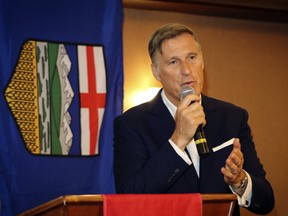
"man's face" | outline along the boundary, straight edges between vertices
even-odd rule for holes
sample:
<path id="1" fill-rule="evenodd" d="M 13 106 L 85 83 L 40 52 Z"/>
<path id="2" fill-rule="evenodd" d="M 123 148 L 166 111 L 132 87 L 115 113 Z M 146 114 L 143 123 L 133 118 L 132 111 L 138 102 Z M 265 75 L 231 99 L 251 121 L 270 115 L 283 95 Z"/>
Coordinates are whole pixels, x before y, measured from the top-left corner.
<path id="1" fill-rule="evenodd" d="M 162 50 L 162 54 L 157 50 L 155 57 L 155 62 L 151 66 L 154 76 L 157 80 L 161 82 L 166 95 L 171 102 L 178 107 L 180 101 L 179 94 L 181 88 L 185 86 L 190 86 L 194 88 L 196 94 L 198 95 L 201 93 L 203 86 L 203 75 L 204 65 L 202 53 L 199 46 L 192 36 L 188 33 L 184 33 L 174 38 L 164 41 L 161 48 Z"/>

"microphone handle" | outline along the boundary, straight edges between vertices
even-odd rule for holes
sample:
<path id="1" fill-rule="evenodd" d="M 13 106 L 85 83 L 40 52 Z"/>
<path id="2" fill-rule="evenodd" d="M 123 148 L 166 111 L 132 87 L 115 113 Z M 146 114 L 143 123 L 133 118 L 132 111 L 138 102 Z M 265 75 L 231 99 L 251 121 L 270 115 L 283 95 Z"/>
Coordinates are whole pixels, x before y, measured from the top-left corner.
<path id="1" fill-rule="evenodd" d="M 202 125 L 198 125 L 200 126 L 198 127 L 194 136 L 194 140 L 196 145 L 199 156 L 207 156 L 209 154 L 209 150 L 206 139 Z"/>

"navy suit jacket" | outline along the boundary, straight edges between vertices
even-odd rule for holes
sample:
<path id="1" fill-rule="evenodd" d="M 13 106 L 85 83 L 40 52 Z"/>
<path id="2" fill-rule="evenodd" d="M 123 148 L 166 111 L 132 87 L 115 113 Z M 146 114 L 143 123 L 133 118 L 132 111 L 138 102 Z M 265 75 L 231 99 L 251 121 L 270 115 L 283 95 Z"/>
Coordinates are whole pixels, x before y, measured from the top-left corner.
<path id="1" fill-rule="evenodd" d="M 226 193 L 232 193 L 229 187 L 225 182 L 220 169 L 225 165 L 225 161 L 232 150 L 233 144 L 213 153 L 212 148 L 217 146 L 232 138 L 239 138 L 241 143 L 241 149 L 244 155 L 244 168 L 250 175 L 252 179 L 252 192 L 253 194 L 249 210 L 255 213 L 260 213 L 265 214 L 272 210 L 274 206 L 274 198 L 273 191 L 269 183 L 265 177 L 266 174 L 261 163 L 257 155 L 248 124 L 248 113 L 243 109 L 229 103 L 207 97 L 202 94 L 202 104 L 206 117 L 206 123 L 204 130 L 210 151 L 209 156 L 200 158 L 200 179 L 197 175 L 193 165 L 188 165 L 175 151 L 168 141 L 172 134 L 175 128 L 175 122 L 169 111 L 163 102 L 159 91 L 158 95 L 151 101 L 133 108 L 129 110 L 115 119 L 114 128 L 114 169 L 116 189 L 117 193 Z M 239 215 L 239 209 L 236 205 L 234 215 Z"/>

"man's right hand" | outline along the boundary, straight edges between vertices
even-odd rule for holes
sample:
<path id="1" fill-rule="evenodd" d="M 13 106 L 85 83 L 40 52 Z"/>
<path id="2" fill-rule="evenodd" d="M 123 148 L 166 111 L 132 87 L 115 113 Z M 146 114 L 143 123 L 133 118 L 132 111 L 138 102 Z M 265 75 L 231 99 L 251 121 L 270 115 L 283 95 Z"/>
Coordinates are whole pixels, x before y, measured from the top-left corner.
<path id="1" fill-rule="evenodd" d="M 200 103 L 200 97 L 194 94 L 189 94 L 191 95 L 188 95 L 180 102 L 175 115 L 175 129 L 170 139 L 182 150 L 184 151 L 185 147 L 190 143 L 193 138 L 196 131 L 199 125 L 204 125 L 206 124 L 205 115 L 203 108 Z"/>

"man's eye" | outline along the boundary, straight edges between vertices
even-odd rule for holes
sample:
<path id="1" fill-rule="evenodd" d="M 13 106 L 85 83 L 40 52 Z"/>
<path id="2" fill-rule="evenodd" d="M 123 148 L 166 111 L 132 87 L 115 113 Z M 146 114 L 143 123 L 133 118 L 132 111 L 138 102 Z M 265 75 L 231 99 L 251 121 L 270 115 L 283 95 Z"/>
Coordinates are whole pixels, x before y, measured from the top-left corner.
<path id="1" fill-rule="evenodd" d="M 197 56 L 196 55 L 192 55 L 188 57 L 192 60 L 196 59 Z"/>
<path id="2" fill-rule="evenodd" d="M 169 60 L 169 65 L 171 65 L 176 64 L 176 60 L 171 60 L 170 62 Z"/>

